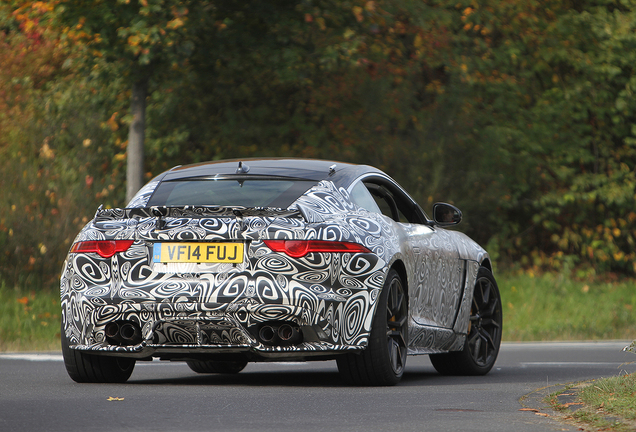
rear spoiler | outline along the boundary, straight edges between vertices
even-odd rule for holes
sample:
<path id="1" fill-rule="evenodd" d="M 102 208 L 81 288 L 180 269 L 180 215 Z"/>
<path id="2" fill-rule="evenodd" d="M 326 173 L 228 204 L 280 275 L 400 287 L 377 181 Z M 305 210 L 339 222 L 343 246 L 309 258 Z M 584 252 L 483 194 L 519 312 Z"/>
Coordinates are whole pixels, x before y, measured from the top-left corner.
<path id="1" fill-rule="evenodd" d="M 157 206 L 142 208 L 123 208 L 105 209 L 100 205 L 95 215 L 95 222 L 100 222 L 118 219 L 133 219 L 154 217 L 193 218 L 236 217 L 260 216 L 265 217 L 301 217 L 301 211 L 295 208 L 286 209 L 267 207 L 217 206 Z"/>

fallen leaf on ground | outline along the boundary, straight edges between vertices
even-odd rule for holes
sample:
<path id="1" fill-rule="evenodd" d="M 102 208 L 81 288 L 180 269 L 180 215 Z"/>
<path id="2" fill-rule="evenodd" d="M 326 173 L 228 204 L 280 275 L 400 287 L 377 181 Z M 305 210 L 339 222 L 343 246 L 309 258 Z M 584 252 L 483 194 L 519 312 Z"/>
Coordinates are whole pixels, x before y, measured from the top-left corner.
<path id="1" fill-rule="evenodd" d="M 119 398 L 120 397 L 110 397 L 106 400 L 109 401 L 123 401 L 124 399 L 123 397 Z"/>
<path id="2" fill-rule="evenodd" d="M 538 409 L 528 408 L 522 408 L 518 410 L 521 411 L 525 411 L 534 412 L 536 413 L 540 411 Z"/>

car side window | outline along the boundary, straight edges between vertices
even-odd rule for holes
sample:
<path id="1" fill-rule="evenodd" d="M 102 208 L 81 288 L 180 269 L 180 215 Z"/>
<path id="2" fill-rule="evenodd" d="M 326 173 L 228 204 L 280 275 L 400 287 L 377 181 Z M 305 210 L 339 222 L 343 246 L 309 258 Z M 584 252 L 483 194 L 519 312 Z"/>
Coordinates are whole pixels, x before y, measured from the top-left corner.
<path id="1" fill-rule="evenodd" d="M 378 206 L 374 198 L 369 191 L 362 182 L 358 182 L 353 188 L 350 192 L 350 198 L 352 202 L 361 207 L 369 211 L 369 212 L 381 214 L 383 213 Z"/>
<path id="2" fill-rule="evenodd" d="M 405 219 L 399 210 L 395 200 L 390 192 L 382 186 L 371 183 L 366 183 L 365 185 L 373 197 L 373 198 L 383 214 L 397 222 Z"/>
<path id="3" fill-rule="evenodd" d="M 364 181 L 365 186 L 371 194 L 383 214 L 397 222 L 423 224 L 428 220 L 417 204 L 400 189 L 394 184 L 383 179 L 370 179 Z"/>

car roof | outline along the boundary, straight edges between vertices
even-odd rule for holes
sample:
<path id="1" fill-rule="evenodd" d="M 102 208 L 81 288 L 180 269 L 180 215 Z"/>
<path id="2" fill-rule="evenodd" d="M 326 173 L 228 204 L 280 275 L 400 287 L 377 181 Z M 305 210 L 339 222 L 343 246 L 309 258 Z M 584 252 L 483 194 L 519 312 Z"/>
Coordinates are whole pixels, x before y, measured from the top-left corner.
<path id="1" fill-rule="evenodd" d="M 158 180 L 167 181 L 189 178 L 239 174 L 243 176 L 275 176 L 297 178 L 316 181 L 328 179 L 339 185 L 345 185 L 361 175 L 369 173 L 383 173 L 379 170 L 370 166 L 353 164 L 335 161 L 308 159 L 276 158 L 246 158 L 227 160 L 215 161 L 175 167 L 159 176 Z M 243 168 L 242 172 L 237 172 L 240 163 Z"/>

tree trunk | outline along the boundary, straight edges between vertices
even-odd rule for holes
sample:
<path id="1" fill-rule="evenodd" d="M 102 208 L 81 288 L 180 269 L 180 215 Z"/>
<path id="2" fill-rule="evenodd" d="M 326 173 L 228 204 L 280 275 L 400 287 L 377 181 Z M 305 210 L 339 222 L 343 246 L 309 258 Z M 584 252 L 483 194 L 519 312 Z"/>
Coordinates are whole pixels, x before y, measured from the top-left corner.
<path id="1" fill-rule="evenodd" d="M 127 178 L 126 199 L 128 203 L 135 194 L 143 185 L 144 163 L 145 118 L 145 114 L 147 90 L 147 78 L 134 83 L 132 89 L 131 110 L 132 120 L 129 131 L 127 153 Z"/>

